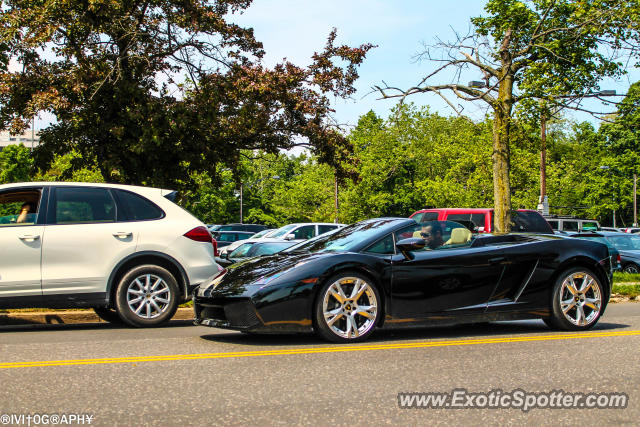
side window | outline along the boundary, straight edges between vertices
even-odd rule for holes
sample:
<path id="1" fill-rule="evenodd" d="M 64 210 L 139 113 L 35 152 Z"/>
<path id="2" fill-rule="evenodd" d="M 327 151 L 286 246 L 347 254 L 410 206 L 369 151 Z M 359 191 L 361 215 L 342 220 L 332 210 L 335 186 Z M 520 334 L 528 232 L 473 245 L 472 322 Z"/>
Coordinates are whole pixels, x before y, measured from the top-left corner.
<path id="1" fill-rule="evenodd" d="M 164 212 L 156 205 L 143 197 L 131 192 L 122 190 L 116 190 L 118 199 L 123 208 L 123 212 L 119 215 L 118 220 L 121 221 L 138 221 L 159 219 L 164 217 Z"/>
<path id="2" fill-rule="evenodd" d="M 339 226 L 325 225 L 319 225 L 318 228 L 318 234 L 322 234 L 327 232 L 335 230 Z"/>
<path id="3" fill-rule="evenodd" d="M 390 234 L 385 237 L 367 248 L 364 252 L 378 254 L 391 255 L 395 253 L 395 250 L 393 236 L 394 235 Z"/>
<path id="4" fill-rule="evenodd" d="M 308 226 L 303 226 L 298 228 L 292 233 L 295 237 L 293 238 L 298 239 L 309 239 L 315 236 L 315 225 L 306 225 Z"/>
<path id="5" fill-rule="evenodd" d="M 558 230 L 558 221 L 556 220 L 547 220 L 547 221 L 553 230 Z"/>
<path id="6" fill-rule="evenodd" d="M 433 221 L 438 220 L 439 213 L 437 212 L 424 212 L 422 213 L 417 214 L 411 218 L 415 220 L 415 221 L 419 223 L 422 222 Z"/>
<path id="7" fill-rule="evenodd" d="M 52 215 L 51 222 L 55 224 L 101 223 L 115 222 L 116 218 L 116 205 L 108 189 L 75 187 L 60 187 L 55 189 L 53 206 L 51 211 Z"/>
<path id="8" fill-rule="evenodd" d="M 578 221 L 564 220 L 562 221 L 563 231 L 578 231 Z"/>
<path id="9" fill-rule="evenodd" d="M 0 227 L 13 226 L 21 226 L 34 225 L 37 221 L 40 205 L 41 191 L 34 189 L 23 189 L 0 193 Z"/>

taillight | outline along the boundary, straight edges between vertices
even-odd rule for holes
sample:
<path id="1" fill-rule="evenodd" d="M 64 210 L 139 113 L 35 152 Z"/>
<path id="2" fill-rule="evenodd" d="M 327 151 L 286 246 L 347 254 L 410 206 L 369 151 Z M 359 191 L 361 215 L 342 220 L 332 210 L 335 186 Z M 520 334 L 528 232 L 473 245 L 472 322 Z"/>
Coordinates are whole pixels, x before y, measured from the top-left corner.
<path id="1" fill-rule="evenodd" d="M 622 255 L 618 254 L 616 260 L 618 264 L 621 264 L 621 256 Z"/>
<path id="2" fill-rule="evenodd" d="M 217 242 L 213 238 L 207 228 L 203 226 L 199 226 L 191 230 L 184 234 L 184 236 L 190 239 L 195 241 L 207 243 L 211 243 L 213 247 L 215 257 L 218 256 L 217 249 Z"/>

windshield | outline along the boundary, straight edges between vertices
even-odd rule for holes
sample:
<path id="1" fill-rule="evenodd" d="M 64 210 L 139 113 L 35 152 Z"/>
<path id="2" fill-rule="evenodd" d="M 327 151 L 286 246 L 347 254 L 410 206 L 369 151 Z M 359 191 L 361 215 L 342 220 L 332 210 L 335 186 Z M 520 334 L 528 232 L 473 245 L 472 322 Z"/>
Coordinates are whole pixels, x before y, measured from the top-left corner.
<path id="1" fill-rule="evenodd" d="M 252 239 L 254 239 L 262 237 L 269 233 L 273 232 L 275 230 L 270 229 L 266 229 L 266 230 L 261 231 L 251 236 Z"/>
<path id="2" fill-rule="evenodd" d="M 379 234 L 382 228 L 390 223 L 390 219 L 381 219 L 379 220 L 365 221 L 358 223 L 330 232 L 320 235 L 313 239 L 304 242 L 290 248 L 285 252 L 309 252 L 314 253 L 318 252 L 351 251 L 364 241 Z"/>
<path id="3" fill-rule="evenodd" d="M 618 236 L 608 236 L 607 238 L 613 245 L 616 249 L 621 250 L 640 250 L 640 236 L 628 235 L 620 235 Z"/>
<path id="4" fill-rule="evenodd" d="M 284 236 L 290 232 L 288 231 L 290 231 L 296 227 L 296 224 L 289 224 L 278 229 L 273 232 L 268 234 L 268 237 L 275 238 L 279 238 Z"/>

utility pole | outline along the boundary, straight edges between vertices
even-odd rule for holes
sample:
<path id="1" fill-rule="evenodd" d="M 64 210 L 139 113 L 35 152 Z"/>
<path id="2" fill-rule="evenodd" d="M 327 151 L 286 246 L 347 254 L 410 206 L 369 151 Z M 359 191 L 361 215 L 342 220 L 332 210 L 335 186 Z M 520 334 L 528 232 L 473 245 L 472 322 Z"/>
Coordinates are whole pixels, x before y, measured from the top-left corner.
<path id="1" fill-rule="evenodd" d="M 634 173 L 633 178 L 633 227 L 637 227 L 638 226 L 637 217 L 637 174 Z"/>
<path id="2" fill-rule="evenodd" d="M 339 223 L 339 202 L 338 198 L 339 194 L 338 180 L 337 171 L 334 175 L 335 180 L 334 181 L 335 186 L 334 188 L 334 192 L 335 212 L 335 218 L 334 223 Z"/>
<path id="3" fill-rule="evenodd" d="M 240 224 L 244 223 L 243 222 L 243 185 L 241 182 L 240 187 Z"/>
<path id="4" fill-rule="evenodd" d="M 541 143 L 540 166 L 540 198 L 538 206 L 538 210 L 544 215 L 549 215 L 549 207 L 548 198 L 546 194 L 546 117 L 544 113 L 541 116 Z"/>

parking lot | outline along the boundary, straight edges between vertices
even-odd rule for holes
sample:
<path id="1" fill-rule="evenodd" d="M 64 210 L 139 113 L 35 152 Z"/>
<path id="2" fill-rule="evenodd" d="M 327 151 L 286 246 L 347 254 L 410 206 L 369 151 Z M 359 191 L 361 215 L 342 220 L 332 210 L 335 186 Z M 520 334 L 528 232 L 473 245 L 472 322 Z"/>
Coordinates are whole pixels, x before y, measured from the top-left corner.
<path id="1" fill-rule="evenodd" d="M 540 321 L 509 322 L 480 325 L 377 332 L 368 343 L 351 345 L 330 345 L 311 335 L 274 335 L 254 336 L 222 330 L 191 326 L 188 321 L 174 321 L 167 327 L 152 329 L 131 329 L 102 324 L 1 327 L 0 390 L 1 412 L 12 414 L 92 414 L 92 425 L 196 425 L 265 423 L 269 425 L 311 423 L 322 425 L 447 423 L 483 423 L 557 425 L 635 424 L 640 414 L 640 376 L 634 366 L 640 342 L 640 304 L 612 304 L 593 331 L 573 333 L 551 331 Z M 448 392 L 459 387 L 474 392 L 523 389 L 528 392 L 626 392 L 630 398 L 627 409 L 533 409 L 526 413 L 519 409 L 399 409 L 398 392 Z"/>

